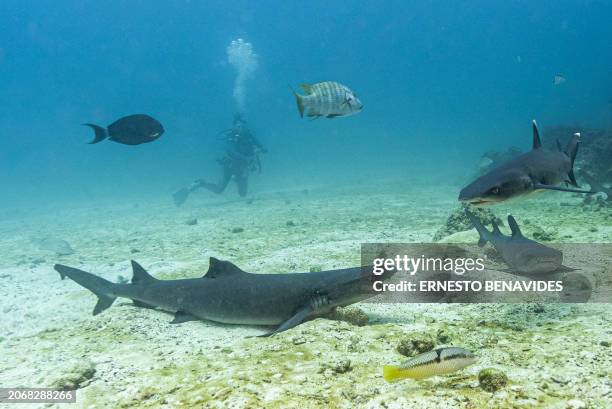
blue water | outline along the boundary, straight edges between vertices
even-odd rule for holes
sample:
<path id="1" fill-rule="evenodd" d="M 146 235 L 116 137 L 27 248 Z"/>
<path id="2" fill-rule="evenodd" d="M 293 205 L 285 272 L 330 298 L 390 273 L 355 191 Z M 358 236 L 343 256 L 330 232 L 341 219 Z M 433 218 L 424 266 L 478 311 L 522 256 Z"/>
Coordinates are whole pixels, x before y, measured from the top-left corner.
<path id="1" fill-rule="evenodd" d="M 252 43 L 259 58 L 259 68 L 247 83 L 247 121 L 270 151 L 263 158 L 263 174 L 254 176 L 252 192 L 321 183 L 376 185 L 384 177 L 421 181 L 447 180 L 460 186 L 483 151 L 515 145 L 527 149 L 530 141 L 530 119 L 537 118 L 542 127 L 560 124 L 577 124 L 588 127 L 612 126 L 612 46 L 612 1 L 513 1 L 509 2 L 355 1 L 103 1 L 84 0 L 30 1 L 3 0 L 0 5 L 0 206 L 79 201 L 91 202 L 139 197 L 165 200 L 176 189 L 200 177 L 216 178 L 221 145 L 216 139 L 218 131 L 227 128 L 237 107 L 231 93 L 236 71 L 227 63 L 226 46 L 239 36 Z M 309 120 L 299 117 L 289 86 L 326 80 L 340 81 L 355 90 L 365 105 L 364 112 L 348 118 Z M 162 121 L 167 132 L 155 143 L 128 147 L 108 141 L 89 146 L 91 131 L 79 125 L 87 121 L 104 125 L 131 113 L 147 113 Z M 552 85 L 555 74 L 563 74 L 568 80 L 559 86 Z M 236 196 L 235 188 L 231 185 L 226 194 Z"/>

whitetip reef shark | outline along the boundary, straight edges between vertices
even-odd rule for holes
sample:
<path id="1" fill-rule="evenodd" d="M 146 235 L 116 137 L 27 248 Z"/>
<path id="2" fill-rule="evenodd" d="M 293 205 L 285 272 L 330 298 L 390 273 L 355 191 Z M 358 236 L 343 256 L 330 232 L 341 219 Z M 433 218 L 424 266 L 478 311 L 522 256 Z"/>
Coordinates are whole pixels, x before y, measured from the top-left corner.
<path id="1" fill-rule="evenodd" d="M 551 190 L 579 193 L 593 193 L 588 191 L 558 186 L 562 181 L 579 188 L 573 172 L 573 166 L 580 140 L 580 134 L 576 133 L 570 140 L 564 151 L 557 140 L 558 151 L 543 148 L 541 142 L 537 125 L 534 119 L 532 123 L 533 133 L 533 149 L 495 168 L 483 175 L 461 190 L 458 201 L 470 203 L 477 206 L 502 202 L 506 200 L 538 191 Z"/>
<path id="2" fill-rule="evenodd" d="M 513 272 L 528 275 L 533 275 L 551 273 L 562 269 L 563 256 L 562 252 L 556 249 L 548 247 L 542 244 L 527 238 L 523 235 L 515 219 L 512 215 L 508 215 L 508 224 L 511 230 L 511 236 L 506 236 L 502 234 L 496 222 L 492 221 L 493 229 L 490 233 L 484 226 L 469 210 L 465 212 L 474 227 L 478 232 L 480 237 L 478 244 L 481 248 L 488 242 L 490 242 Z"/>
<path id="3" fill-rule="evenodd" d="M 123 284 L 113 283 L 93 274 L 74 268 L 58 264 L 54 266 L 62 278 L 68 277 L 77 283 L 93 292 L 99 298 L 92 314 L 97 315 L 111 306 L 117 297 L 132 299 L 136 306 L 160 309 L 176 313 L 172 324 L 198 319 L 230 324 L 277 326 L 275 330 L 264 335 L 272 335 L 294 327 L 304 321 L 327 313 L 337 306 L 346 306 L 374 296 L 365 286 L 372 278 L 371 267 L 360 267 L 309 273 L 267 274 L 255 274 L 246 272 L 229 262 L 211 258 L 208 271 L 203 277 L 194 279 L 160 280 L 155 278 L 136 262 L 132 261 L 133 276 L 131 283 Z M 384 273 L 381 278 L 385 279 L 394 272 Z"/>

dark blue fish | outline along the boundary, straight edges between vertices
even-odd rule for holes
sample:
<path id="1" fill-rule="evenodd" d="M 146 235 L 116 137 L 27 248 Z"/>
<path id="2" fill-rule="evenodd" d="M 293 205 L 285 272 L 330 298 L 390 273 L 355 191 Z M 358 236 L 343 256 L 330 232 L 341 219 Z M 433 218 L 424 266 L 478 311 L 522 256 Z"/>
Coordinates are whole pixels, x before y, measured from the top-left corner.
<path id="1" fill-rule="evenodd" d="M 104 138 L 115 142 L 127 145 L 137 145 L 154 141 L 160 137 L 164 133 L 164 129 L 161 123 L 155 119 L 145 114 L 136 114 L 128 116 L 122 118 L 109 125 L 107 129 L 97 125 L 88 123 L 82 125 L 92 127 L 95 133 L 95 139 L 89 143 L 94 144 L 101 142 Z"/>

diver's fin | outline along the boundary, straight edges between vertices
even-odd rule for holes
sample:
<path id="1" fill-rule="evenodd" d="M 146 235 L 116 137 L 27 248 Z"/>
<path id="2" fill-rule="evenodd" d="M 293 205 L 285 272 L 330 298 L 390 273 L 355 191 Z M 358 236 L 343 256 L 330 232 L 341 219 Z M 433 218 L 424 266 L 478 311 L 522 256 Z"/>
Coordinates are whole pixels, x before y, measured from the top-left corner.
<path id="1" fill-rule="evenodd" d="M 177 311 L 174 315 L 174 316 L 173 320 L 169 323 L 174 324 L 178 324 L 191 321 L 198 321 L 199 319 L 190 314 L 186 313 L 182 311 Z"/>
<path id="2" fill-rule="evenodd" d="M 283 323 L 274 331 L 259 336 L 262 337 L 268 337 L 292 328 L 300 324 L 310 315 L 317 312 L 321 307 L 329 304 L 329 300 L 325 295 L 316 294 L 310 298 L 307 304 L 298 309 L 293 316 Z"/>
<path id="3" fill-rule="evenodd" d="M 82 125 L 87 126 L 93 129 L 95 133 L 94 141 L 93 139 L 89 144 L 95 144 L 100 142 L 107 138 L 108 136 L 106 129 L 103 128 L 97 125 L 89 123 L 86 123 Z"/>
<path id="4" fill-rule="evenodd" d="M 473 213 L 466 209 L 465 212 L 472 225 L 477 231 L 479 233 L 479 237 L 478 246 L 483 247 L 487 243 L 490 233 L 484 226 L 475 216 Z"/>
<path id="5" fill-rule="evenodd" d="M 508 223 L 512 233 L 512 237 L 514 237 L 523 236 L 519 226 L 518 225 L 515 219 L 512 215 L 508 215 Z"/>
<path id="6" fill-rule="evenodd" d="M 86 288 L 95 294 L 99 298 L 93 310 L 93 315 L 97 315 L 112 305 L 116 298 L 112 295 L 112 290 L 115 285 L 111 282 L 87 272 L 74 268 L 63 265 L 57 264 L 53 267 L 60 275 L 62 279 L 68 277 L 80 285 Z"/>
<path id="7" fill-rule="evenodd" d="M 176 206 L 180 206 L 185 203 L 190 193 L 190 189 L 188 188 L 182 188 L 173 194 L 173 200 Z"/>
<path id="8" fill-rule="evenodd" d="M 303 83 L 299 85 L 307 95 L 309 95 L 313 94 L 313 86 L 309 84 L 305 83 Z"/>
<path id="9" fill-rule="evenodd" d="M 249 274 L 230 262 L 217 259 L 213 257 L 210 257 L 209 262 L 209 268 L 207 272 L 203 277 L 212 279 L 229 276 L 236 275 L 245 274 Z"/>
<path id="10" fill-rule="evenodd" d="M 597 192 L 577 189 L 567 188 L 556 186 L 541 184 L 535 184 L 533 189 L 541 189 L 552 190 L 568 192 L 577 193 L 591 194 Z"/>
<path id="11" fill-rule="evenodd" d="M 532 121 L 533 137 L 533 149 L 537 149 L 541 148 L 541 141 L 537 124 L 535 120 Z"/>
<path id="12" fill-rule="evenodd" d="M 150 283 L 154 282 L 159 281 L 148 273 L 142 266 L 132 259 L 131 262 L 133 272 L 133 276 L 131 282 L 133 284 L 137 284 Z"/>

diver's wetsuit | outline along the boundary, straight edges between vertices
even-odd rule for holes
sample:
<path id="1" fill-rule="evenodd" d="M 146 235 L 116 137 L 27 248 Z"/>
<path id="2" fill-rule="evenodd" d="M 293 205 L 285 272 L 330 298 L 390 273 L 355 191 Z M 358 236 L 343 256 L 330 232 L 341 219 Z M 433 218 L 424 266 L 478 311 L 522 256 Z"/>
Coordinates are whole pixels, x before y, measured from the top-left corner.
<path id="1" fill-rule="evenodd" d="M 265 153 L 266 151 L 262 144 L 261 144 L 242 122 L 234 123 L 234 127 L 227 133 L 227 141 L 223 158 L 218 160 L 222 168 L 222 173 L 218 183 L 212 183 L 201 180 L 197 181 L 199 186 L 218 194 L 223 192 L 233 177 L 237 185 L 239 195 L 243 197 L 246 196 L 248 188 L 248 174 L 252 171 L 261 169 L 258 156 L 260 152 Z"/>

